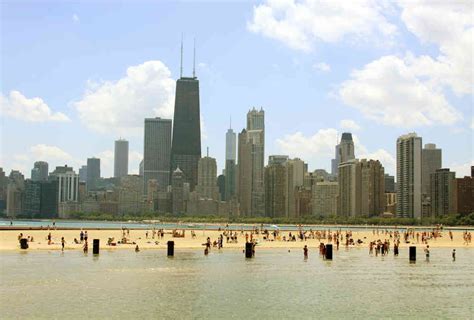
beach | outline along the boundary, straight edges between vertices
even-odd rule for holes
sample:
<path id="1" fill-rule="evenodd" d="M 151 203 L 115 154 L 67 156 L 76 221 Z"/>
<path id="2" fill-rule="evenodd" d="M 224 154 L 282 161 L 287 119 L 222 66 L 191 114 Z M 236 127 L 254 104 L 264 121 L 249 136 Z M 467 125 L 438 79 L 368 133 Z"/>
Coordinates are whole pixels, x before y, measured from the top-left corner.
<path id="1" fill-rule="evenodd" d="M 90 230 L 84 229 L 88 234 L 89 250 L 92 250 L 92 239 L 100 239 L 100 249 L 115 250 L 134 250 L 137 244 L 141 249 L 166 249 L 168 241 L 174 241 L 176 249 L 204 249 L 208 236 L 212 242 L 217 241 L 219 237 L 225 230 L 185 230 L 184 237 L 173 237 L 172 230 L 164 230 L 164 237 L 153 236 L 153 230 L 128 230 L 124 232 L 128 243 L 121 243 L 123 238 L 123 230 L 119 229 L 98 230 L 94 229 Z M 61 240 L 63 236 L 65 241 L 64 250 L 82 250 L 84 242 L 75 244 L 74 239 L 80 242 L 80 230 L 64 230 L 59 228 L 47 230 L 0 230 L 0 250 L 21 250 L 18 238 L 21 232 L 23 238 L 33 237 L 33 241 L 28 242 L 29 248 L 26 250 L 62 250 Z M 298 238 L 298 231 L 280 231 L 276 238 L 272 235 L 273 230 L 269 230 L 270 235 L 266 236 L 261 233 L 234 231 L 237 235 L 237 242 L 227 242 L 225 234 L 223 242 L 223 250 L 230 249 L 243 249 L 247 238 L 250 242 L 250 236 L 257 244 L 257 248 L 267 249 L 276 248 L 300 249 L 306 245 L 310 248 L 317 248 L 321 242 L 326 243 L 336 243 L 327 241 L 327 233 L 325 239 L 314 239 L 309 236 L 310 232 L 305 233 L 310 237 L 303 241 Z M 426 240 L 431 248 L 473 248 L 472 243 L 466 244 L 463 238 L 463 230 L 457 230 L 451 231 L 454 239 L 450 240 L 449 231 L 440 231 L 438 237 Z M 394 235 L 390 238 L 390 233 L 380 229 L 376 231 L 371 229 L 363 230 L 358 229 L 351 232 L 355 244 L 347 247 L 357 247 L 368 248 L 369 242 L 379 240 L 383 242 L 387 240 L 393 245 Z M 408 239 L 409 243 L 405 242 L 402 235 L 400 248 L 416 245 L 422 247 L 426 246 L 419 237 L 418 242 L 416 236 Z M 340 240 L 340 247 L 345 247 L 346 231 L 342 229 L 341 234 L 344 240 Z M 282 241 L 288 239 L 290 232 L 296 236 L 296 241 Z M 51 244 L 48 244 L 47 236 L 51 232 Z M 108 245 L 109 238 L 113 238 L 114 245 Z M 421 231 L 414 232 L 422 235 Z M 183 230 L 176 230 L 181 234 Z M 195 236 L 190 235 L 193 231 Z M 335 232 L 330 233 L 334 236 Z M 318 230 L 322 232 L 323 228 Z"/>

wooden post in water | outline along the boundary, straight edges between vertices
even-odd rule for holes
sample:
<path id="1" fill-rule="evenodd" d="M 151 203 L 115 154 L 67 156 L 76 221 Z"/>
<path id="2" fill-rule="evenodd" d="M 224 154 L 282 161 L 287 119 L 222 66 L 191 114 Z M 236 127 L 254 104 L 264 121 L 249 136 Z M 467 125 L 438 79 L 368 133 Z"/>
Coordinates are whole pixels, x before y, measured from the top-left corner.
<path id="1" fill-rule="evenodd" d="M 170 257 L 174 256 L 174 241 L 168 241 L 167 244 L 168 248 L 167 246 L 167 256 Z"/>
<path id="2" fill-rule="evenodd" d="M 326 252 L 325 256 L 326 260 L 332 260 L 333 254 L 333 248 L 332 244 L 327 244 L 326 247 Z"/>
<path id="3" fill-rule="evenodd" d="M 99 249 L 100 239 L 93 239 L 93 253 L 94 255 L 98 255 L 99 253 Z"/>
<path id="4" fill-rule="evenodd" d="M 245 257 L 248 258 L 252 258 L 253 256 L 253 243 L 249 242 L 247 242 L 245 246 Z"/>
<path id="5" fill-rule="evenodd" d="M 409 249 L 409 261 L 412 263 L 416 262 L 416 246 L 410 246 Z"/>

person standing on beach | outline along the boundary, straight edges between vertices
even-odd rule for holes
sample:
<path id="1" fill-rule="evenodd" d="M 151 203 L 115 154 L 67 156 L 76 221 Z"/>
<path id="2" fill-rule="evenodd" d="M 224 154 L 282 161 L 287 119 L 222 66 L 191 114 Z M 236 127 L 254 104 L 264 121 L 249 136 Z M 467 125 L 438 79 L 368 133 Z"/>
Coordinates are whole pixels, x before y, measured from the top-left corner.
<path id="1" fill-rule="evenodd" d="M 61 239 L 62 251 L 64 251 L 65 244 L 65 240 L 63 236 Z"/>
<path id="2" fill-rule="evenodd" d="M 308 257 L 308 250 L 307 245 L 305 245 L 303 250 L 304 252 L 304 258 L 307 259 Z"/>
<path id="3" fill-rule="evenodd" d="M 47 237 L 48 243 L 48 245 L 51 245 L 51 239 L 52 237 L 50 232 Z"/>
<path id="4" fill-rule="evenodd" d="M 426 259 L 427 263 L 429 261 L 430 255 L 429 245 L 427 245 L 424 251 L 425 251 Z"/>
<path id="5" fill-rule="evenodd" d="M 86 255 L 88 252 L 88 243 L 86 240 L 85 243 L 83 247 L 83 251 Z"/>
<path id="6" fill-rule="evenodd" d="M 456 259 L 456 249 L 453 249 L 452 254 L 453 263 Z"/>
<path id="7" fill-rule="evenodd" d="M 84 240 L 87 244 L 88 238 L 88 236 L 87 229 L 84 233 Z"/>
<path id="8" fill-rule="evenodd" d="M 82 243 L 84 239 L 84 233 L 81 228 L 80 237 L 80 243 Z"/>

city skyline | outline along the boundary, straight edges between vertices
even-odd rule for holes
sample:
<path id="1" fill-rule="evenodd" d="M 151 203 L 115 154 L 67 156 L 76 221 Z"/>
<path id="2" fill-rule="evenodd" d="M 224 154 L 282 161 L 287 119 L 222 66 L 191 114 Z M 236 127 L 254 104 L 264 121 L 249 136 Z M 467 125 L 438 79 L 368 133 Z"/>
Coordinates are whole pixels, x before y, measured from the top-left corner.
<path id="1" fill-rule="evenodd" d="M 296 7 L 274 8 L 267 2 L 214 5 L 212 13 L 222 13 L 218 21 L 223 26 L 213 37 L 210 22 L 197 27 L 196 20 L 211 7 L 203 4 L 197 7 L 178 4 L 145 4 L 111 9 L 107 24 L 117 26 L 129 9 L 151 25 L 133 34 L 139 36 L 132 40 L 121 27 L 106 36 L 110 39 L 96 48 L 90 44 L 100 43 L 105 34 L 93 32 L 102 25 L 94 19 L 105 9 L 99 7 L 93 12 L 82 4 L 72 7 L 57 4 L 55 16 L 43 8 L 30 4 L 2 4 L 2 37 L 5 43 L 2 100 L 2 131 L 15 139 L 2 139 L 1 166 L 7 171 L 20 169 L 27 177 L 35 161 L 47 161 L 51 168 L 67 164 L 77 170 L 91 157 L 101 158 L 101 176 L 113 176 L 113 143 L 119 136 L 130 141 L 129 173 L 138 173 L 138 164 L 143 158 L 143 119 L 158 116 L 173 119 L 174 83 L 179 76 L 179 40 L 184 31 L 184 74 L 191 74 L 192 38 L 196 37 L 196 71 L 201 86 L 202 148 L 210 147 L 212 157 L 217 158 L 218 174 L 224 169 L 226 120 L 233 115 L 236 133 L 245 127 L 245 113 L 254 106 L 266 109 L 265 155 L 282 154 L 300 158 L 309 164 L 310 170 L 322 168 L 329 172 L 338 135 L 346 131 L 353 133 L 356 158 L 380 159 L 387 173 L 395 174 L 395 141 L 399 135 L 415 131 L 428 143 L 435 143 L 444 150 L 443 167 L 450 168 L 459 177 L 469 174 L 469 166 L 472 162 L 472 87 L 464 74 L 445 69 L 444 60 L 471 71 L 455 53 L 456 47 L 471 52 L 472 48 L 447 38 L 464 39 L 471 25 L 463 19 L 462 5 L 442 9 L 460 18 L 446 37 L 428 38 L 416 23 L 430 18 L 416 14 L 416 6 L 393 5 L 394 11 L 389 14 L 364 3 L 387 28 L 387 38 L 402 44 L 378 43 L 375 22 L 369 19 L 360 40 L 353 43 L 345 38 L 355 35 L 351 30 L 310 32 L 288 16 Z M 383 87 L 376 87 L 377 75 L 397 81 L 398 95 L 410 94 L 410 86 L 417 82 L 425 100 L 409 106 L 406 100 L 394 101 L 389 89 L 393 83 Z M 289 22 L 296 32 L 285 39 L 269 30 L 265 21 Z M 382 106 L 365 96 L 353 95 L 357 88 L 369 88 L 388 95 Z M 71 40 L 54 42 L 55 31 L 42 27 L 44 21 L 56 24 L 73 36 Z M 143 100 L 128 93 L 139 86 L 142 74 L 149 83 L 138 91 Z M 317 23 L 331 15 L 323 10 L 317 14 L 310 8 Z M 20 37 L 13 38 L 17 23 L 23 23 Z M 25 43 L 39 44 L 46 41 L 52 45 L 47 47 L 34 45 L 24 50 Z M 404 72 L 399 78 L 390 73 L 393 68 Z M 432 65 L 438 67 L 439 75 L 428 73 Z M 347 57 L 346 49 L 354 50 L 354 57 Z M 119 84 L 128 90 L 120 97 Z M 178 28 L 171 28 L 176 21 L 184 21 Z M 429 109 L 418 107 L 421 102 L 428 103 Z M 251 56 L 243 51 L 255 46 Z M 31 119 L 32 110 L 38 111 L 36 119 Z M 272 13 L 266 16 L 261 13 L 270 8 Z M 147 37 L 153 32 L 157 33 L 150 42 Z M 28 21 L 19 15 L 27 11 Z M 160 14 L 165 8 L 170 18 Z M 342 10 L 331 14 L 345 16 Z M 123 41 L 129 41 L 125 47 L 119 46 Z M 447 22 L 433 21 L 442 26 Z M 34 130 L 35 136 L 25 134 Z M 441 10 L 434 4 L 432 10 Z"/>

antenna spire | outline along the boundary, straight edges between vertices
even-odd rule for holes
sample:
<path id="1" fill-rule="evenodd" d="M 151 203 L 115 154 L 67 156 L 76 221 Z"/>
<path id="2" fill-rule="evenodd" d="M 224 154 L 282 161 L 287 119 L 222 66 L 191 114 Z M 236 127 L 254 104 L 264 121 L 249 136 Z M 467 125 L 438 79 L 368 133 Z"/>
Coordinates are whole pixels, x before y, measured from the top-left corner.
<path id="1" fill-rule="evenodd" d="M 209 157 L 209 147 L 207 147 L 207 157 Z"/>
<path id="2" fill-rule="evenodd" d="M 195 57 L 196 53 L 195 46 L 195 39 L 194 37 L 193 53 L 193 78 L 196 78 L 195 73 Z"/>
<path id="3" fill-rule="evenodd" d="M 230 125 L 229 129 L 232 129 L 232 118 L 230 115 Z"/>
<path id="4" fill-rule="evenodd" d="M 180 78 L 182 78 L 183 72 L 183 34 L 182 32 L 181 41 L 181 53 L 180 70 Z"/>

